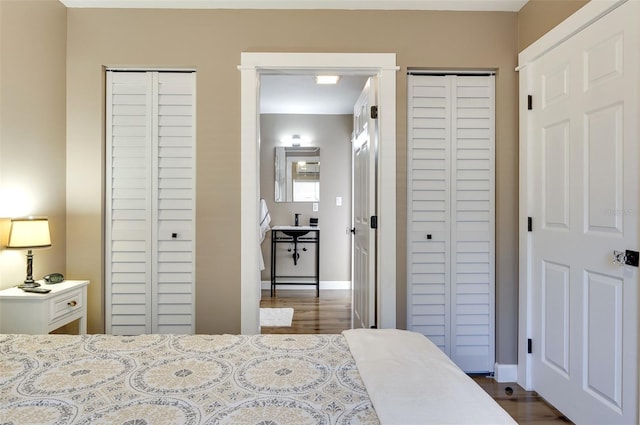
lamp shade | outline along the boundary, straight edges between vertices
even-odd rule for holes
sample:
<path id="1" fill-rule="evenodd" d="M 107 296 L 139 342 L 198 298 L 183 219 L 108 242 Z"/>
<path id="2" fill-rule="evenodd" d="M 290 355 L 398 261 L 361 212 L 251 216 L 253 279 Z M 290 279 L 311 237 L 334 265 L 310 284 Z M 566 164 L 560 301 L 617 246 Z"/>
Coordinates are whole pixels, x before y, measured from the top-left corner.
<path id="1" fill-rule="evenodd" d="M 44 248 L 51 246 L 51 241 L 48 220 L 47 218 L 33 218 L 20 218 L 11 220 L 11 228 L 7 248 L 21 249 Z"/>

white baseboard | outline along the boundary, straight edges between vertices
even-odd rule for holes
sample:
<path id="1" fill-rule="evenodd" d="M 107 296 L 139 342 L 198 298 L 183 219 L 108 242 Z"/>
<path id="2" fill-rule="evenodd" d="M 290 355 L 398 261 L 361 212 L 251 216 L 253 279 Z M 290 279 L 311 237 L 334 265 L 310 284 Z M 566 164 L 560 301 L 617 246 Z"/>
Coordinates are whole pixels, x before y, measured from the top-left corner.
<path id="1" fill-rule="evenodd" d="M 496 363 L 495 365 L 494 378 L 496 382 L 517 382 L 517 364 L 502 364 Z"/>
<path id="2" fill-rule="evenodd" d="M 320 281 L 320 290 L 347 290 L 351 289 L 351 281 Z M 297 285 L 278 285 L 277 288 L 278 291 L 283 290 L 301 290 L 299 289 L 308 290 L 315 290 L 315 287 L 312 285 Z M 261 281 L 261 288 L 264 290 L 270 290 L 271 285 L 270 281 Z"/>

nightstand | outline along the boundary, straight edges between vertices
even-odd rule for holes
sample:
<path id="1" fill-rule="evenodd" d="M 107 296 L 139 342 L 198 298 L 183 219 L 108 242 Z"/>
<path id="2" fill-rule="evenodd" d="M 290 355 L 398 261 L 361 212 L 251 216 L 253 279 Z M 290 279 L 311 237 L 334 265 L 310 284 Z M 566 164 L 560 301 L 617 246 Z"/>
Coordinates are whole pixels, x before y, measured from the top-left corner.
<path id="1" fill-rule="evenodd" d="M 42 294 L 25 292 L 18 288 L 14 287 L 0 291 L 0 333 L 46 334 L 79 318 L 79 334 L 86 334 L 87 328 L 87 287 L 90 281 L 84 280 L 67 280 L 56 284 L 41 284 L 45 288 L 51 289 L 50 293 Z"/>

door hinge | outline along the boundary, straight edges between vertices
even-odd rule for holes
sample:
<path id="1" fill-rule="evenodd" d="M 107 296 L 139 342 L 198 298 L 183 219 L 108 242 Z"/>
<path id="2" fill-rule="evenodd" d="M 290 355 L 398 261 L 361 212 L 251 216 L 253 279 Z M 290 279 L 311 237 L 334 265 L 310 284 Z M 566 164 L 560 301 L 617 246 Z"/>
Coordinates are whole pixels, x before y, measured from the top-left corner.
<path id="1" fill-rule="evenodd" d="M 370 111 L 370 115 L 371 119 L 377 119 L 378 117 L 378 106 L 374 105 L 375 106 L 371 106 Z"/>
<path id="2" fill-rule="evenodd" d="M 532 110 L 533 108 L 533 104 L 532 95 L 528 95 L 527 100 L 527 108 L 528 110 Z"/>
<path id="3" fill-rule="evenodd" d="M 527 341 L 527 350 L 528 354 L 532 354 L 532 340 L 530 337 Z"/>
<path id="4" fill-rule="evenodd" d="M 527 230 L 528 232 L 532 232 L 533 228 L 532 221 L 532 217 L 527 217 Z"/>
<path id="5" fill-rule="evenodd" d="M 377 229 L 378 225 L 377 220 L 377 216 L 373 215 L 375 216 L 371 216 L 370 221 L 370 225 L 371 229 Z"/>

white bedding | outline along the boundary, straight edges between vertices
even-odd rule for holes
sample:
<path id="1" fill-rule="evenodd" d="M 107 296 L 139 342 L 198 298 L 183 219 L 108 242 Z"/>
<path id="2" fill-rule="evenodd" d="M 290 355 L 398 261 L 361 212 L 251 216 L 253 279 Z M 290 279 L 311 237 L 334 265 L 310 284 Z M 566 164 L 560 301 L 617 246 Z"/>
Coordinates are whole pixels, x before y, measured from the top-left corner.
<path id="1" fill-rule="evenodd" d="M 375 410 L 381 423 L 402 425 L 417 424 L 512 424 L 516 423 L 488 394 L 463 372 L 436 346 L 422 335 L 412 332 L 396 330 L 368 330 L 360 329 L 343 332 Z"/>

